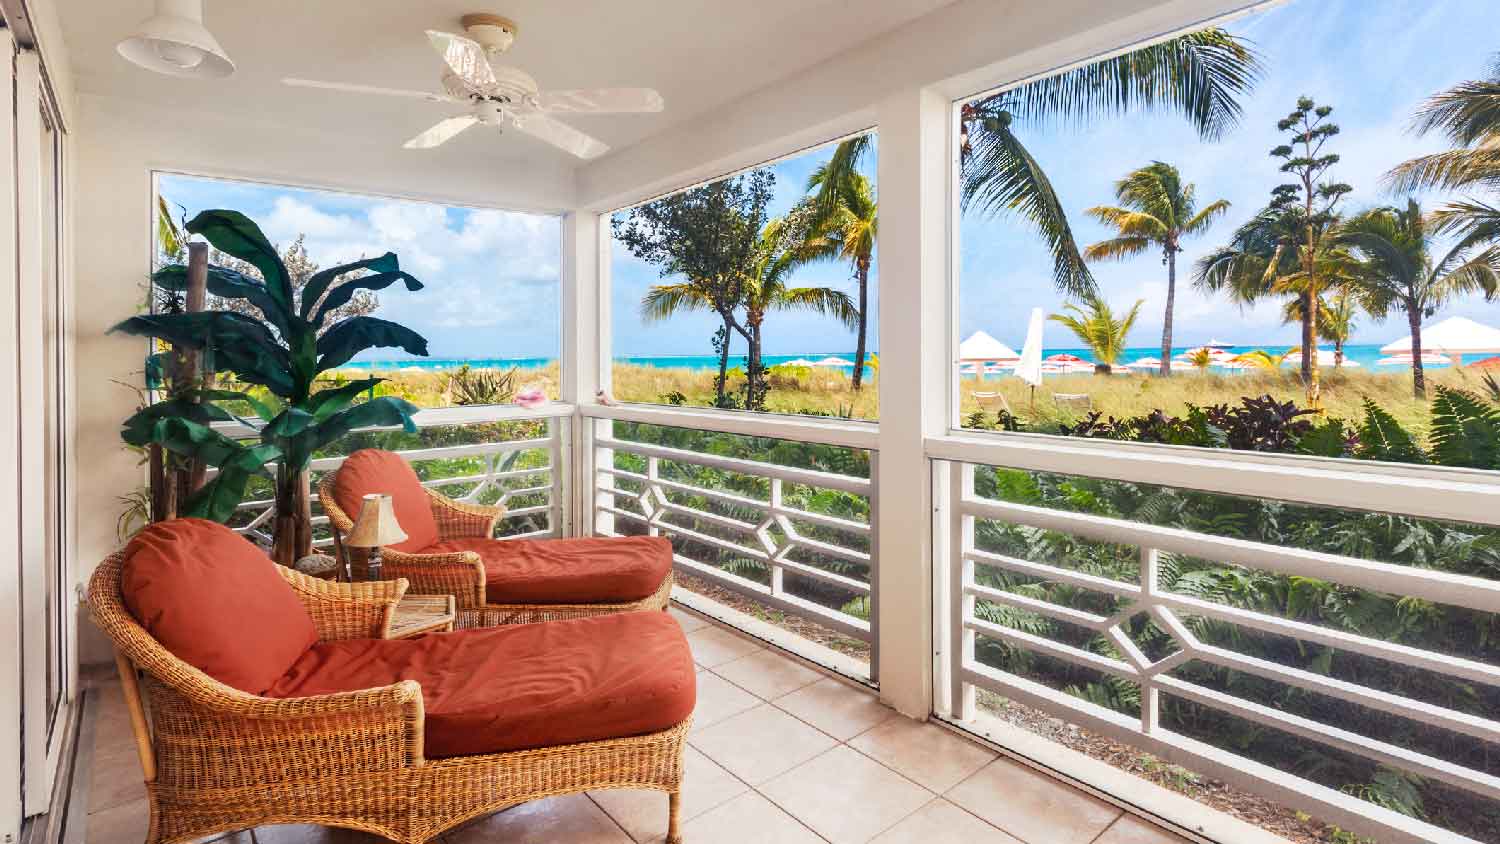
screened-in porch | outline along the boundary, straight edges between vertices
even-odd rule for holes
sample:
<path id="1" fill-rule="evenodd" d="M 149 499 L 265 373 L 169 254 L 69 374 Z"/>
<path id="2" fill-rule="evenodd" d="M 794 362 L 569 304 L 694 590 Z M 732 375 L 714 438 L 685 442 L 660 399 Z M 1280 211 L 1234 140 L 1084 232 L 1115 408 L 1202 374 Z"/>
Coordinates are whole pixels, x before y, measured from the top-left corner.
<path id="1" fill-rule="evenodd" d="M 422 840 L 1119 844 L 1500 841 L 1500 328 L 1492 121 L 1472 103 L 1493 94 L 1493 11 L 1457 0 L 1434 4 L 1412 25 L 1344 3 L 1193 0 L 1034 4 L 930 0 L 466 6 L 443 3 L 0 0 L 12 62 L 5 276 L 2 534 L 14 537 L 15 577 L 0 580 L 0 615 L 15 618 L 4 831 L 35 842 Z M 277 591 L 285 615 L 252 616 L 241 583 Z M 266 578 L 240 581 L 220 566 L 252 556 Z M 136 558 L 174 541 L 155 577 Z M 271 673 L 230 683 L 220 661 Z"/>

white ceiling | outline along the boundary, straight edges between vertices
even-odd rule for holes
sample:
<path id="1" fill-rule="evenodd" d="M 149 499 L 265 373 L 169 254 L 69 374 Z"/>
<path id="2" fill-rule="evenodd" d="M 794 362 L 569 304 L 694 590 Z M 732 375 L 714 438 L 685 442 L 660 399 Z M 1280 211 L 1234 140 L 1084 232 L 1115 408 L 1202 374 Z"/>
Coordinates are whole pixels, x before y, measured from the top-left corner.
<path id="1" fill-rule="evenodd" d="M 113 47 L 152 11 L 152 0 L 57 0 L 78 92 L 170 106 L 188 116 L 200 110 L 244 119 L 259 127 L 293 126 L 349 137 L 358 143 L 400 143 L 455 110 L 453 106 L 389 98 L 288 88 L 278 80 L 288 76 L 437 91 L 440 63 L 422 33 L 425 28 L 458 31 L 460 14 L 491 11 L 516 20 L 520 35 L 505 60 L 531 73 L 543 88 L 650 86 L 663 93 L 667 110 L 657 115 L 569 116 L 569 121 L 618 150 L 664 131 L 948 4 L 951 0 L 498 0 L 491 6 L 480 0 L 207 0 L 206 22 L 238 67 L 227 80 L 187 80 L 153 74 L 127 63 Z M 470 131 L 437 150 L 412 154 L 451 157 L 455 164 L 537 162 L 554 166 L 571 157 L 522 134 Z"/>

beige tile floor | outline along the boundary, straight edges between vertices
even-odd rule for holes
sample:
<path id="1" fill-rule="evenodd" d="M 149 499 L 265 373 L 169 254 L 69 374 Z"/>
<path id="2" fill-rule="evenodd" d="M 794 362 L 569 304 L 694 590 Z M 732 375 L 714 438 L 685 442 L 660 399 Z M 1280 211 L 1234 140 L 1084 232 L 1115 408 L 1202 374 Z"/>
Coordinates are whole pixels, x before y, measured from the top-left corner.
<path id="1" fill-rule="evenodd" d="M 869 692 L 824 675 L 772 650 L 674 607 L 673 614 L 684 626 L 699 664 L 699 701 L 685 762 L 684 837 L 689 844 L 859 844 L 1185 844 L 1184 840 L 937 726 L 910 721 L 881 706 Z M 509 809 L 446 833 L 441 844 L 658 844 L 665 833 L 666 797 L 654 791 L 602 791 L 538 801 Z M 117 682 L 101 686 L 89 783 L 86 844 L 141 844 L 146 830 L 146 806 L 127 716 Z M 310 826 L 275 826 L 232 834 L 215 844 L 371 844 L 378 839 L 361 833 Z"/>

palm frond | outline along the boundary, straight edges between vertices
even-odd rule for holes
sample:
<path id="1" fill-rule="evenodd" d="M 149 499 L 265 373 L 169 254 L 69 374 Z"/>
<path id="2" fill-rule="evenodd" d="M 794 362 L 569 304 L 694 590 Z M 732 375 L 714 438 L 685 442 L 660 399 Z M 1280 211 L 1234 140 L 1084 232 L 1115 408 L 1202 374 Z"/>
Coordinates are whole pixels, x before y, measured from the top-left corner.
<path id="1" fill-rule="evenodd" d="M 673 284 L 652 286 L 643 298 L 640 307 L 640 315 L 644 321 L 658 321 L 665 320 L 682 311 L 709 310 L 713 307 L 710 299 L 706 296 L 701 286 L 688 282 Z"/>
<path id="2" fill-rule="evenodd" d="M 1263 72 L 1261 61 L 1246 41 L 1216 27 L 1179 36 L 1036 81 L 996 96 L 1005 97 L 1013 114 L 1025 120 L 1085 124 L 1092 119 L 1113 117 L 1127 112 L 1169 110 L 1183 115 L 1205 139 L 1217 139 L 1237 124 L 1243 111 L 1239 99 L 1249 92 Z"/>
<path id="3" fill-rule="evenodd" d="M 1500 136 L 1473 148 L 1461 148 L 1417 157 L 1398 165 L 1386 174 L 1383 180 L 1387 189 L 1396 192 L 1411 192 L 1434 188 L 1448 190 L 1467 188 L 1500 189 Z"/>
<path id="4" fill-rule="evenodd" d="M 787 289 L 782 292 L 770 306 L 777 310 L 810 310 L 821 315 L 831 316 L 850 329 L 858 328 L 860 312 L 853 299 L 843 292 L 824 287 L 803 287 Z"/>
<path id="5" fill-rule="evenodd" d="M 1162 239 L 1166 237 L 1169 228 L 1168 224 L 1153 214 L 1114 206 L 1095 206 L 1085 210 L 1085 214 L 1106 225 L 1114 227 L 1121 236 Z"/>
<path id="6" fill-rule="evenodd" d="M 1083 254 L 1086 259 L 1091 261 L 1104 260 L 1120 260 L 1138 255 L 1156 245 L 1154 241 L 1146 238 L 1138 237 L 1118 237 L 1092 244 L 1086 248 Z"/>
<path id="7" fill-rule="evenodd" d="M 1218 218 L 1227 213 L 1231 206 L 1230 201 L 1221 199 L 1215 201 L 1204 208 L 1182 225 L 1182 230 L 1186 233 L 1196 233 L 1208 227 Z"/>
<path id="8" fill-rule="evenodd" d="M 970 147 L 962 169 L 961 205 L 986 214 L 997 215 L 1013 211 L 1031 225 L 1046 241 L 1053 257 L 1054 284 L 1063 292 L 1077 296 L 1089 295 L 1095 288 L 1095 282 L 1081 255 L 1060 199 L 1042 168 L 1010 129 L 1010 118 L 1006 115 L 983 117 L 977 131 L 969 131 Z"/>

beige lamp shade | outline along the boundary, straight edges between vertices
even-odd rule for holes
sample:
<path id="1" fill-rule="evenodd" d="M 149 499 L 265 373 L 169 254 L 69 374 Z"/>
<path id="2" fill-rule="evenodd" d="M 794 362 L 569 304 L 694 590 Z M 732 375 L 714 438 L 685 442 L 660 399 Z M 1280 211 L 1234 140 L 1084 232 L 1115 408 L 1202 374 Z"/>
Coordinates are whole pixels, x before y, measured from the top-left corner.
<path id="1" fill-rule="evenodd" d="M 350 547 L 370 548 L 387 546 L 408 539 L 407 535 L 400 526 L 394 514 L 392 496 L 373 493 L 364 496 L 361 510 L 345 542 Z"/>

